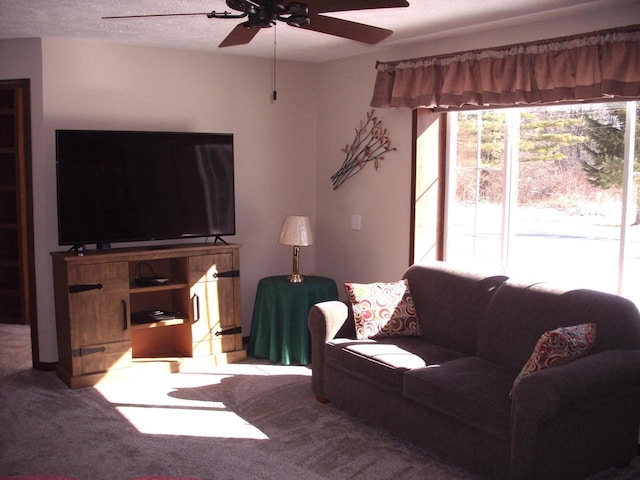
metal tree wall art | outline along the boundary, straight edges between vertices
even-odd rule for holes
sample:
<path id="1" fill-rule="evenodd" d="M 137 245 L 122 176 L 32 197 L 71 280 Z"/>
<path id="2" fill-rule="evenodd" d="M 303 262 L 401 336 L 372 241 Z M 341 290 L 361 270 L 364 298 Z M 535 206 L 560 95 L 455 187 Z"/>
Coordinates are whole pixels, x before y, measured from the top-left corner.
<path id="1" fill-rule="evenodd" d="M 356 134 L 354 141 L 340 150 L 346 153 L 346 157 L 341 167 L 331 178 L 334 190 L 338 189 L 345 181 L 360 172 L 368 163 L 372 162 L 376 171 L 379 167 L 379 162 L 385 158 L 382 156 L 388 152 L 397 150 L 397 147 L 391 147 L 391 141 L 387 133 L 387 129 L 382 126 L 382 121 L 373 115 L 376 110 L 372 109 L 367 114 L 365 119 L 360 121 L 359 127 L 355 130 Z"/>

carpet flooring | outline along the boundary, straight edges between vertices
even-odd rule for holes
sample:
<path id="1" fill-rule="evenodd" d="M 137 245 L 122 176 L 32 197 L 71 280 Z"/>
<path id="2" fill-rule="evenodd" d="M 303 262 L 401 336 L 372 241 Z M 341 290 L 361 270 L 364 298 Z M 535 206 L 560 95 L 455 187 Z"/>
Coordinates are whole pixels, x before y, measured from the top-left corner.
<path id="1" fill-rule="evenodd" d="M 0 476 L 35 475 L 67 476 L 87 480 L 125 480 L 144 476 L 188 477 L 203 480 L 293 479 L 418 480 L 476 480 L 475 476 L 456 467 L 438 462 L 420 450 L 331 406 L 316 402 L 310 390 L 310 369 L 302 366 L 283 366 L 253 359 L 235 364 L 216 367 L 193 366 L 179 373 L 159 373 L 143 364 L 136 366 L 124 380 L 99 384 L 91 388 L 71 390 L 52 373 L 32 370 L 28 327 L 0 324 Z M 640 461 L 625 470 L 612 469 L 595 476 L 592 480 L 627 480 L 640 478 Z"/>

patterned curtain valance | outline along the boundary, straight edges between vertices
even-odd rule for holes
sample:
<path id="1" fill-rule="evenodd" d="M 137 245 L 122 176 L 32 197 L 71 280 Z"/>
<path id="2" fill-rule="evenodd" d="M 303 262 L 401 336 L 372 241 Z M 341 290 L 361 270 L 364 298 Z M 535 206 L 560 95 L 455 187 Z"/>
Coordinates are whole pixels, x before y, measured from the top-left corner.
<path id="1" fill-rule="evenodd" d="M 640 24 L 632 26 L 539 42 L 384 63 L 378 62 L 376 67 L 378 71 L 371 106 L 378 108 L 411 108 L 424 107 L 437 109 L 460 108 L 466 105 L 479 106 L 511 106 L 581 100 L 613 99 L 640 99 Z"/>

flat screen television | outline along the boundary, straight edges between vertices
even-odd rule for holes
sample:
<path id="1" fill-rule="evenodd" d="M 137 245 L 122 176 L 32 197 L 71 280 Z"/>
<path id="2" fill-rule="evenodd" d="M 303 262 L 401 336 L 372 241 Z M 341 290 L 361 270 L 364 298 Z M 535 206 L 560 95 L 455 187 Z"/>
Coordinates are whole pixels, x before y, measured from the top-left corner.
<path id="1" fill-rule="evenodd" d="M 177 239 L 212 236 L 218 239 L 223 236 L 235 234 L 234 163 L 233 134 L 126 131 L 79 130 L 56 130 L 56 141 L 58 232 L 60 245 L 83 246 L 96 243 L 98 248 L 108 248 L 112 242 L 126 242 Z"/>

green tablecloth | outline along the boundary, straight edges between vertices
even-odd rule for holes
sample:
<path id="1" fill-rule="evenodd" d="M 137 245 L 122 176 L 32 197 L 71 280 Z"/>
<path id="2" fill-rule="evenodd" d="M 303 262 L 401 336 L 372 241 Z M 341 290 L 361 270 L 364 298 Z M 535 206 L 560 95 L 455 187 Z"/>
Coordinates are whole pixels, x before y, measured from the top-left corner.
<path id="1" fill-rule="evenodd" d="M 274 276 L 261 279 L 258 284 L 252 320 L 248 354 L 257 358 L 265 358 L 273 362 L 279 362 L 285 365 L 296 364 L 306 365 L 311 362 L 310 347 L 310 336 L 307 324 L 308 312 L 314 304 L 319 302 L 339 299 L 335 280 L 317 276 L 307 276 L 301 283 L 289 283 L 287 276 Z"/>

